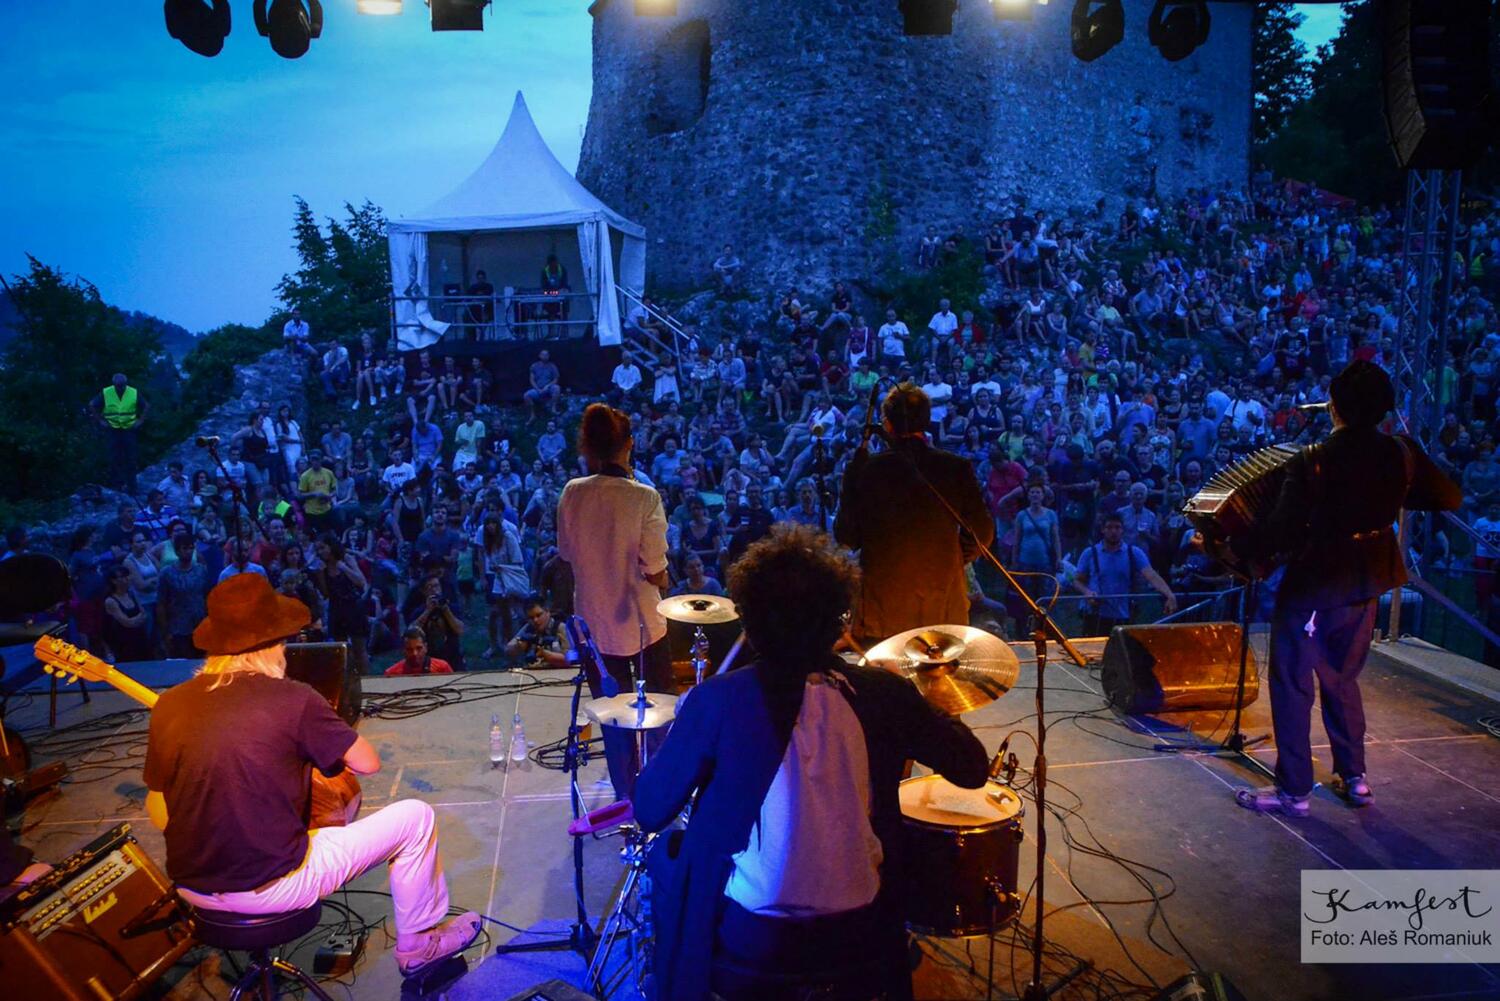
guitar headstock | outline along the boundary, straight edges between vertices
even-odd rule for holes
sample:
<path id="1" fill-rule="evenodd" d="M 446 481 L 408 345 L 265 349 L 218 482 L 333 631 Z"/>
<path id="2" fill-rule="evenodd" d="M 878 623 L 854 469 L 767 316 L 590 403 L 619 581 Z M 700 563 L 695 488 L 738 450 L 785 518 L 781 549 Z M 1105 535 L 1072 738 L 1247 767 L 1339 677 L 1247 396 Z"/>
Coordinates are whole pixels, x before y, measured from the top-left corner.
<path id="1" fill-rule="evenodd" d="M 48 673 L 66 678 L 69 682 L 82 678 L 89 681 L 110 682 L 109 676 L 113 669 L 111 665 L 90 653 L 56 637 L 42 637 L 34 644 L 34 656 L 41 662 Z"/>

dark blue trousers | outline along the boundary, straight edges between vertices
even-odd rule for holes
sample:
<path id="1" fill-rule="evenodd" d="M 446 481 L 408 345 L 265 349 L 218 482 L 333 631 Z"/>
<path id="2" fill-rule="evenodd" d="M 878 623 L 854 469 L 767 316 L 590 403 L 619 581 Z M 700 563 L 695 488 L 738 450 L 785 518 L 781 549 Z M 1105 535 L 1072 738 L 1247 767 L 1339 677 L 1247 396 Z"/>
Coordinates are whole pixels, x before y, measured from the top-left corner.
<path id="1" fill-rule="evenodd" d="M 1364 667 L 1372 639 L 1378 600 L 1374 599 L 1316 611 L 1311 634 L 1306 632 L 1311 610 L 1277 608 L 1272 619 L 1269 676 L 1270 695 L 1277 752 L 1276 777 L 1279 789 L 1295 797 L 1310 794 L 1314 784 L 1310 718 L 1316 678 L 1324 725 L 1330 741 L 1335 774 L 1346 777 L 1365 774 L 1364 740 L 1366 724 L 1358 678 Z"/>

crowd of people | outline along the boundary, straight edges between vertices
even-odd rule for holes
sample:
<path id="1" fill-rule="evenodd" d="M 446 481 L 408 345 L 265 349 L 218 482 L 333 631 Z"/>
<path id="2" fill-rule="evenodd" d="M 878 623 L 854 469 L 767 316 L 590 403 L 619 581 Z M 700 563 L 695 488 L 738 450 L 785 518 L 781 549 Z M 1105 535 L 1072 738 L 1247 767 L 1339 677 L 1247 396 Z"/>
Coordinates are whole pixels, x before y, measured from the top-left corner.
<path id="1" fill-rule="evenodd" d="M 931 441 L 969 460 L 996 529 L 994 551 L 1047 598 L 1056 593 L 1092 628 L 1159 614 L 1232 585 L 1226 571 L 1193 546 L 1181 506 L 1218 471 L 1264 445 L 1317 439 L 1327 421 L 1304 405 L 1327 401 L 1330 377 L 1356 357 L 1392 368 L 1400 286 L 1400 214 L 1259 175 L 1249 189 L 1198 189 L 1174 199 L 1144 199 L 1107 218 L 1101 209 L 1059 218 L 1016 202 L 974 236 L 932 227 L 910 251 L 913 270 L 974 262 L 986 290 L 968 303 L 942 299 L 916 314 L 860 298 L 854 280 L 816 296 L 788 289 L 764 322 L 739 331 L 687 327 L 685 356 L 645 366 L 622 358 L 604 395 L 630 415 L 636 478 L 658 490 L 668 513 L 669 589 L 720 594 L 730 564 L 778 521 L 831 529 L 840 505 L 844 466 L 865 437 L 869 401 L 909 382 L 931 399 Z M 539 349 L 520 400 L 500 400 L 485 363 L 428 350 L 399 355 L 368 333 L 355 344 L 324 342 L 294 310 L 284 329 L 286 351 L 316 371 L 317 426 L 301 427 L 288 400 L 265 400 L 222 448 L 223 468 L 174 466 L 101 528 L 79 528 L 63 555 L 76 582 L 71 620 L 82 642 L 119 660 L 192 653 L 191 635 L 212 584 L 240 572 L 260 573 L 311 609 L 310 633 L 353 642 L 363 667 L 370 654 L 424 644 L 424 665 L 475 667 L 546 658 L 558 618 L 572 612 L 572 570 L 557 552 L 556 508 L 562 486 L 586 470 L 576 447 L 577 416 L 590 399 Z M 1477 534 L 1443 531 L 1428 563 L 1471 575 L 1483 610 L 1500 553 L 1500 460 L 1495 457 L 1500 213 L 1469 216 L 1459 239 L 1451 336 L 1433 384 L 1445 417 L 1433 458 L 1465 488 L 1464 518 Z M 1025 614 L 980 562 L 970 578 L 972 615 L 994 629 L 1019 632 Z M 113 436 L 133 431 L 147 413 L 119 376 L 95 413 Z M 735 290 L 747 265 L 727 244 L 709 269 L 709 279 Z M 626 316 L 626 326 L 663 334 L 668 311 L 647 298 Z M 9 550 L 25 549 L 25 532 L 12 530 Z"/>

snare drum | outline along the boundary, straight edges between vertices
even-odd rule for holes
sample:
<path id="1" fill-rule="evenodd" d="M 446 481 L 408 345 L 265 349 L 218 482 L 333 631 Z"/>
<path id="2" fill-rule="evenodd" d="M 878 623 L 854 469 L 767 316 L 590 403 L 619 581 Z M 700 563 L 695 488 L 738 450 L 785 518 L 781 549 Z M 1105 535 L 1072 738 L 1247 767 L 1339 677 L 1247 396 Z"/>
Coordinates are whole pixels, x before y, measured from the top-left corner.
<path id="1" fill-rule="evenodd" d="M 1016 893 L 1024 804 L 1011 788 L 990 782 L 982 789 L 962 789 L 935 774 L 906 779 L 898 789 L 904 824 L 906 849 L 903 879 L 904 912 L 909 928 L 936 937 L 962 937 L 988 934 L 1009 924 L 1017 914 L 1020 900 Z"/>

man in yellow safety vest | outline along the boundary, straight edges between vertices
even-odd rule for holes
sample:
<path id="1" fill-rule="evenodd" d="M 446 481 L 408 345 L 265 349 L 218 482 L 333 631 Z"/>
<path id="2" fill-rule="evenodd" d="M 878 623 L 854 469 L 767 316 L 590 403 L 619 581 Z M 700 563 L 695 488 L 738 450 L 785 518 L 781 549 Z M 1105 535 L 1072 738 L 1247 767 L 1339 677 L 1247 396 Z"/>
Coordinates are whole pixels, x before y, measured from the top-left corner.
<path id="1" fill-rule="evenodd" d="M 100 426 L 104 429 L 110 458 L 111 486 L 133 496 L 136 486 L 136 431 L 144 420 L 147 408 L 145 401 L 123 373 L 116 373 L 109 384 L 93 399 L 92 410 Z"/>

